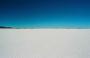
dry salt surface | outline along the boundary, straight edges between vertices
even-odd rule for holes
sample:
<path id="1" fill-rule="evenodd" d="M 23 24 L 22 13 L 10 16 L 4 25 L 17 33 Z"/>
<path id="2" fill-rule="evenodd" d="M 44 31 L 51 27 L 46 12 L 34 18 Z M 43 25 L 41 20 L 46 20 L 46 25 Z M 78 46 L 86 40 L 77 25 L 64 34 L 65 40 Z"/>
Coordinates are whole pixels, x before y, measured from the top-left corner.
<path id="1" fill-rule="evenodd" d="M 0 29 L 0 58 L 90 58 L 90 29 Z"/>

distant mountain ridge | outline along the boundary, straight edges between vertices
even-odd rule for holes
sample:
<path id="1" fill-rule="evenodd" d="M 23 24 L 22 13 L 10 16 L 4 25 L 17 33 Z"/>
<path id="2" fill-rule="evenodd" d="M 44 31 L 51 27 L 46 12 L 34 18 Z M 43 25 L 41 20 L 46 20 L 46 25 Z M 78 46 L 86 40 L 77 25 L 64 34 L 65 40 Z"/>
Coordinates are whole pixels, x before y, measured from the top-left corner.
<path id="1" fill-rule="evenodd" d="M 0 27 L 0 28 L 5 29 L 13 29 L 13 27 L 1 26 Z"/>

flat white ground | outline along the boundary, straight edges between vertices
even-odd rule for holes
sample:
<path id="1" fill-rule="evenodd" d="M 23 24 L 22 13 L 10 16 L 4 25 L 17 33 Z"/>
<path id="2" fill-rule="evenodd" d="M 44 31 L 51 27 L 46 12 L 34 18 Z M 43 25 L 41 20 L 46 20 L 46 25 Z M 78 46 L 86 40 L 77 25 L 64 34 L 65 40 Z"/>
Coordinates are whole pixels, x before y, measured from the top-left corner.
<path id="1" fill-rule="evenodd" d="M 90 58 L 90 29 L 3 29 L 5 30 L 1 29 L 0 32 L 0 58 Z"/>

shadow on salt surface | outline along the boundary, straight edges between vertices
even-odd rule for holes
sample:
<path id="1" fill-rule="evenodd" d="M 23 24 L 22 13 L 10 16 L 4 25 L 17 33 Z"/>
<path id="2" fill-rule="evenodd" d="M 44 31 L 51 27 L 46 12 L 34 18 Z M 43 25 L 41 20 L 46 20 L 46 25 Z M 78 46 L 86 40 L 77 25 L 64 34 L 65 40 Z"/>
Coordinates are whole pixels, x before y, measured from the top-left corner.
<path id="1" fill-rule="evenodd" d="M 90 46 L 90 30 L 88 29 L 18 29 L 20 30 L 16 29 L 14 30 L 0 30 L 0 47 L 1 45 L 0 52 L 1 50 L 0 54 L 0 58 L 89 58 L 90 49 L 89 44 Z"/>

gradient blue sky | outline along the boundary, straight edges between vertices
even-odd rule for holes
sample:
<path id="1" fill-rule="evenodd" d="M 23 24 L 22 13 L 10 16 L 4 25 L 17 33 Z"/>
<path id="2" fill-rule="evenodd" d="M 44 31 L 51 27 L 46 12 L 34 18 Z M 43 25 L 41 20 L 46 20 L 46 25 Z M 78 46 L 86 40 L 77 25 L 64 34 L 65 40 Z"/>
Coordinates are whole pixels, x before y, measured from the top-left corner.
<path id="1" fill-rule="evenodd" d="M 0 25 L 3 26 L 10 26 L 18 28 L 90 28 L 90 1 L 88 0 L 0 0 Z"/>

